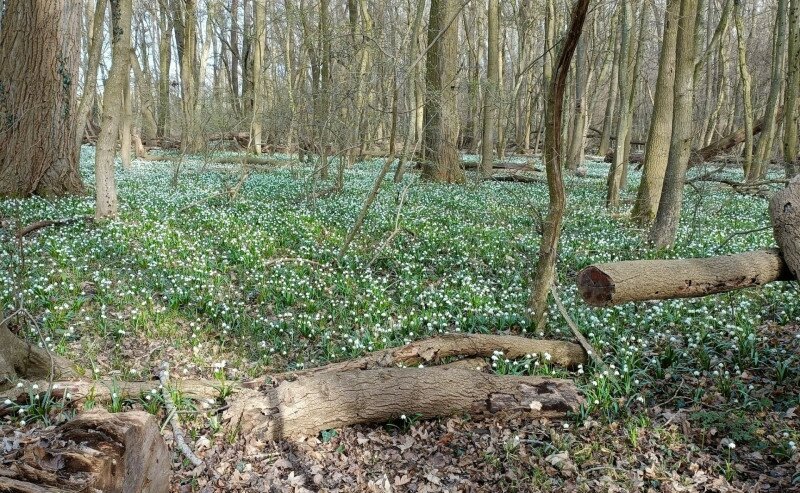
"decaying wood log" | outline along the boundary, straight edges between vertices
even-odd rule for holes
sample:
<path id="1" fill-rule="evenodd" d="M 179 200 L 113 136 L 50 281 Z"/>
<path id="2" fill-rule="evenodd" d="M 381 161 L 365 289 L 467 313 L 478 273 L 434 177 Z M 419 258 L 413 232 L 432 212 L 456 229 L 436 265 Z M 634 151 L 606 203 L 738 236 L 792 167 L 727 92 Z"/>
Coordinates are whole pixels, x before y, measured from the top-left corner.
<path id="1" fill-rule="evenodd" d="M 168 450 L 154 417 L 142 411 L 113 414 L 100 410 L 86 413 L 46 434 L 33 437 L 4 453 L 0 467 L 0 492 L 32 493 L 53 492 L 155 493 L 167 493 L 170 489 L 171 462 Z"/>
<path id="2" fill-rule="evenodd" d="M 629 155 L 628 163 L 633 164 L 637 164 L 637 169 L 643 164 L 644 158 L 644 153 L 638 152 L 632 152 Z M 606 153 L 603 161 L 607 163 L 613 163 L 615 154 L 615 151 L 612 149 Z"/>
<path id="3" fill-rule="evenodd" d="M 252 155 L 244 156 L 211 156 L 207 162 L 221 164 L 243 164 L 254 165 L 277 166 L 283 166 L 291 163 L 290 161 L 256 156 Z M 176 162 L 181 161 L 181 157 L 172 155 L 148 155 L 140 159 L 147 161 L 156 162 Z"/>
<path id="4" fill-rule="evenodd" d="M 775 239 L 780 248 L 784 260 L 795 277 L 800 281 L 800 176 L 796 176 L 785 189 L 774 194 L 770 202 L 769 210 Z"/>
<path id="5" fill-rule="evenodd" d="M 525 174 L 517 173 L 513 173 L 512 174 L 492 175 L 489 179 L 490 181 L 501 182 L 505 182 L 522 183 L 531 184 L 538 183 L 547 184 L 545 176 L 533 176 Z"/>
<path id="6" fill-rule="evenodd" d="M 568 380 L 533 377 L 488 375 L 478 371 L 457 368 L 432 367 L 417 369 L 385 368 L 366 371 L 319 373 L 293 381 L 285 381 L 276 387 L 258 391 L 244 391 L 231 403 L 224 416 L 236 430 L 275 440 L 302 435 L 314 435 L 323 430 L 355 424 L 381 423 L 394 420 L 405 414 L 426 418 L 445 416 L 466 412 L 476 415 L 482 415 L 503 412 L 524 412 L 533 417 L 563 417 L 567 412 L 576 411 L 582 400 L 573 382 Z"/>
<path id="7" fill-rule="evenodd" d="M 611 306 L 633 301 L 698 297 L 750 287 L 760 286 L 770 282 L 792 280 L 792 275 L 777 248 L 717 257 L 670 260 L 645 260 L 623 261 L 592 265 L 579 272 L 577 276 L 578 290 L 586 303 L 595 306 Z"/>

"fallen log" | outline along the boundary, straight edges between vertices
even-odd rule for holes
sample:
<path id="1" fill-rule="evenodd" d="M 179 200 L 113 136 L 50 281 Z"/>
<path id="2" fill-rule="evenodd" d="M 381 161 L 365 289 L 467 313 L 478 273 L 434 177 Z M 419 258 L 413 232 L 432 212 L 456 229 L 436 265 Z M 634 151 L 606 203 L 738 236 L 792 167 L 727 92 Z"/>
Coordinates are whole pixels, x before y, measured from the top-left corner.
<path id="1" fill-rule="evenodd" d="M 791 180 L 786 188 L 774 194 L 770 202 L 769 211 L 775 240 L 781 250 L 784 260 L 795 277 L 800 281 L 800 175 Z"/>
<path id="2" fill-rule="evenodd" d="M 740 128 L 734 132 L 717 140 L 706 146 L 698 150 L 692 152 L 690 160 L 690 165 L 694 165 L 710 161 L 719 155 L 729 150 L 739 144 L 745 141 L 746 133 L 745 128 Z M 761 117 L 755 124 L 752 130 L 752 135 L 754 136 L 760 133 L 763 129 L 765 125 L 765 118 Z M 783 108 L 781 105 L 776 111 L 775 120 L 777 124 L 782 119 L 783 113 Z"/>
<path id="3" fill-rule="evenodd" d="M 545 177 L 540 177 L 513 173 L 515 174 L 494 175 L 489 178 L 489 181 L 502 182 L 510 182 L 531 184 L 538 183 L 546 184 L 547 182 Z"/>
<path id="4" fill-rule="evenodd" d="M 207 160 L 212 163 L 223 164 L 244 164 L 255 165 L 278 166 L 289 164 L 289 161 L 250 155 L 246 156 L 222 157 L 211 157 Z M 176 162 L 181 161 L 181 156 L 163 155 L 148 155 L 139 159 L 152 162 Z"/>
<path id="5" fill-rule="evenodd" d="M 770 282 L 792 280 L 792 275 L 779 250 L 767 249 L 732 255 L 704 258 L 669 260 L 643 260 L 623 261 L 592 265 L 580 271 L 577 276 L 578 290 L 585 302 L 593 306 L 611 306 L 636 301 L 698 297 L 745 288 L 760 286 Z"/>
<path id="6" fill-rule="evenodd" d="M 223 414 L 234 430 L 272 440 L 278 440 L 293 436 L 314 435 L 324 430 L 356 424 L 381 423 L 398 419 L 403 415 L 412 415 L 425 419 L 467 412 L 474 415 L 482 415 L 509 412 L 522 412 L 532 417 L 562 417 L 577 410 L 582 400 L 573 381 L 529 376 L 497 376 L 460 368 L 433 367 L 418 369 L 386 368 L 365 371 L 322 373 L 296 380 L 283 382 L 276 387 L 258 391 L 243 391 Z"/>
<path id="7" fill-rule="evenodd" d="M 634 152 L 629 154 L 628 162 L 631 164 L 642 165 L 644 160 L 644 153 L 638 152 Z M 609 163 L 613 163 L 615 155 L 615 150 L 611 150 L 607 152 L 604 158 L 604 162 Z M 638 165 L 635 169 L 639 169 Z"/>
<path id="8" fill-rule="evenodd" d="M 59 492 L 149 493 L 167 493 L 170 489 L 171 463 L 169 452 L 154 418 L 141 410 L 111 415 L 103 410 L 88 412 L 53 430 L 20 439 L 19 443 L 7 442 L 0 467 L 0 492 L 30 493 Z"/>

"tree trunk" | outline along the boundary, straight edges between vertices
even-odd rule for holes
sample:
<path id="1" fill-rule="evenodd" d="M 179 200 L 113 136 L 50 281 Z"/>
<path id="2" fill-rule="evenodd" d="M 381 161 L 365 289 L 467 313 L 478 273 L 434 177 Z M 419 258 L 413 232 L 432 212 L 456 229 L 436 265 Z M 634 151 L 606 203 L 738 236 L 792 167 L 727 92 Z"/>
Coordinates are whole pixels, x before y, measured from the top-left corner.
<path id="1" fill-rule="evenodd" d="M 78 0 L 6 0 L 0 28 L 0 196 L 25 197 L 32 195 L 51 196 L 83 192 L 83 185 L 78 171 L 79 151 L 74 135 L 78 121 L 78 103 L 76 94 L 80 53 L 82 2 Z"/>
<path id="2" fill-rule="evenodd" d="M 797 105 L 800 100 L 800 0 L 789 0 L 789 26 L 787 72 L 787 81 L 784 96 L 784 109 L 785 113 L 784 124 L 783 156 L 786 175 L 789 179 L 800 172 L 800 163 L 798 163 L 798 123 L 800 119 L 800 110 Z"/>
<path id="3" fill-rule="evenodd" d="M 181 144 L 183 152 L 196 153 L 200 151 L 204 144 L 197 115 L 199 92 L 202 81 L 199 76 L 200 68 L 197 49 L 197 29 L 198 25 L 197 10 L 197 0 L 173 0 L 174 16 L 174 28 L 179 62 L 181 90 L 182 126 Z"/>
<path id="4" fill-rule="evenodd" d="M 792 280 L 792 275 L 778 250 L 772 249 L 718 257 L 670 260 L 645 260 L 623 261 L 592 265 L 579 272 L 577 276 L 578 290 L 585 302 L 593 306 L 612 306 L 634 301 L 699 297 L 744 288 L 761 286 L 769 282 Z"/>
<path id="5" fill-rule="evenodd" d="M 103 40 L 103 30 L 108 0 L 97 0 L 92 21 L 92 29 L 90 37 L 90 43 L 87 48 L 88 54 L 87 68 L 84 77 L 83 89 L 78 110 L 78 114 L 75 131 L 75 136 L 76 146 L 80 148 L 85 133 L 88 117 L 96 97 L 97 75 L 100 62 Z"/>
<path id="6" fill-rule="evenodd" d="M 142 120 L 141 129 L 141 133 L 146 142 L 156 138 L 158 125 L 156 119 L 156 114 L 154 105 L 153 94 L 152 76 L 149 73 L 149 67 L 145 66 L 147 73 L 143 70 L 135 51 L 131 49 L 131 65 L 135 77 L 137 90 L 141 107 L 140 112 Z M 142 47 L 141 50 L 143 57 L 147 57 L 147 51 Z"/>
<path id="7" fill-rule="evenodd" d="M 758 143 L 755 155 L 755 161 L 757 165 L 758 174 L 752 173 L 748 178 L 751 182 L 765 177 L 768 167 L 777 126 L 775 120 L 779 105 L 778 101 L 782 86 L 782 72 L 786 55 L 785 51 L 786 41 L 787 10 L 788 0 L 778 0 L 773 39 L 771 76 L 770 81 L 770 87 L 764 117 L 765 125 Z"/>
<path id="8" fill-rule="evenodd" d="M 693 128 L 692 124 L 694 97 L 694 77 L 693 72 L 695 51 L 694 36 L 697 6 L 697 0 L 682 0 L 678 25 L 678 40 L 676 46 L 676 66 L 674 92 L 673 132 L 671 137 L 669 154 L 663 189 L 655 222 L 651 229 L 649 239 L 656 247 L 665 247 L 673 244 L 676 239 L 683 198 L 683 192 L 693 136 Z"/>
<path id="9" fill-rule="evenodd" d="M 483 177 L 488 177 L 491 173 L 494 153 L 495 128 L 497 124 L 497 109 L 499 104 L 500 68 L 499 58 L 500 52 L 499 44 L 500 40 L 499 25 L 500 9 L 499 0 L 489 0 L 488 11 L 488 25 L 487 38 L 488 42 L 487 57 L 487 84 L 484 93 L 484 101 L 483 124 L 481 173 Z"/>
<path id="10" fill-rule="evenodd" d="M 233 429 L 272 440 L 301 435 L 317 435 L 320 431 L 356 424 L 381 423 L 398 419 L 403 415 L 410 415 L 425 419 L 467 412 L 474 416 L 506 412 L 522 412 L 532 417 L 562 417 L 577 410 L 582 400 L 572 381 L 537 377 L 488 375 L 476 370 L 442 367 L 417 369 L 390 368 L 351 372 L 322 373 L 280 383 L 277 387 L 243 393 L 233 400 L 224 415 Z"/>
<path id="11" fill-rule="evenodd" d="M 267 37 L 265 4 L 263 0 L 254 0 L 253 7 L 253 24 L 254 28 L 253 39 L 253 51 L 252 55 L 253 65 L 253 96 L 251 122 L 251 127 L 252 141 L 253 145 L 252 149 L 255 154 L 261 154 L 262 132 L 262 125 L 265 91 L 265 83 L 263 71 L 263 66 Z"/>
<path id="12" fill-rule="evenodd" d="M 114 168 L 114 160 L 123 104 L 125 88 L 129 83 L 132 0 L 110 0 L 113 35 L 112 40 L 112 65 L 104 90 L 102 126 L 98 137 L 95 159 L 96 187 L 96 204 L 95 219 L 99 221 L 116 216 L 118 207 Z"/>
<path id="13" fill-rule="evenodd" d="M 570 24 L 554 68 L 555 74 L 548 92 L 545 117 L 545 138 L 544 161 L 546 166 L 549 200 L 548 212 L 543 225 L 543 232 L 533 281 L 529 307 L 533 312 L 534 324 L 540 330 L 546 321 L 548 296 L 555 277 L 555 268 L 566 200 L 561 166 L 561 139 L 562 117 L 566 80 L 570 64 L 581 34 L 587 13 L 589 0 L 578 0 L 573 7 Z"/>
<path id="14" fill-rule="evenodd" d="M 170 93 L 170 73 L 172 56 L 171 43 L 171 39 L 173 31 L 173 22 L 168 10 L 167 4 L 168 0 L 159 0 L 159 28 L 160 32 L 159 45 L 159 68 L 158 91 L 158 103 L 157 136 L 162 139 L 169 137 Z"/>
<path id="15" fill-rule="evenodd" d="M 675 72 L 675 65 L 678 15 L 680 7 L 680 0 L 669 0 L 665 9 L 664 36 L 660 56 L 653 111 L 644 156 L 643 172 L 632 214 L 633 218 L 640 224 L 650 223 L 655 217 L 658 207 L 666 169 L 672 130 Z"/>
<path id="16" fill-rule="evenodd" d="M 574 80 L 575 78 L 574 109 L 572 131 L 568 152 L 567 169 L 574 172 L 581 166 L 584 160 L 584 146 L 586 123 L 586 114 L 585 110 L 586 100 L 585 95 L 587 78 L 585 61 L 586 51 L 586 41 L 585 36 L 581 36 L 576 50 Z"/>
<path id="17" fill-rule="evenodd" d="M 426 84 L 424 112 L 424 136 L 426 160 L 421 174 L 424 179 L 438 182 L 455 183 L 463 182 L 465 173 L 461 170 L 457 146 L 459 123 L 457 100 L 458 45 L 459 31 L 459 2 L 455 0 L 432 0 L 431 4 L 428 31 L 428 41 L 429 49 L 426 62 Z"/>
<path id="18" fill-rule="evenodd" d="M 733 0 L 734 6 L 734 17 L 737 36 L 737 50 L 740 78 L 742 89 L 742 93 L 745 128 L 745 144 L 743 170 L 745 177 L 750 177 L 753 165 L 753 129 L 754 123 L 752 98 L 751 79 L 750 73 L 747 64 L 746 45 L 744 37 L 744 29 L 742 17 L 742 11 L 741 0 Z M 758 171 L 754 176 L 758 176 Z"/>
<path id="19" fill-rule="evenodd" d="M 784 190 L 776 193 L 770 201 L 769 210 L 775 238 L 785 261 L 795 278 L 800 280 L 800 178 L 795 177 Z"/>
<path id="20" fill-rule="evenodd" d="M 619 88 L 620 108 L 615 144 L 614 158 L 609 171 L 607 183 L 606 207 L 615 208 L 619 207 L 620 197 L 620 189 L 622 185 L 623 171 L 625 164 L 625 144 L 629 130 L 629 121 L 628 117 L 630 105 L 629 93 L 632 88 L 629 71 L 629 59 L 628 52 L 630 48 L 631 0 L 622 0 L 622 14 L 620 18 L 620 39 L 621 37 L 618 75 L 619 79 L 618 84 Z"/>
<path id="21" fill-rule="evenodd" d="M 112 415 L 103 409 L 83 414 L 38 438 L 35 442 L 5 453 L 0 471 L 0 491 L 20 493 L 55 493 L 101 491 L 105 493 L 166 493 L 170 490 L 171 458 L 165 442 L 159 431 L 158 423 L 152 416 L 140 410 Z"/>
<path id="22" fill-rule="evenodd" d="M 131 167 L 132 126 L 133 120 L 133 103 L 132 99 L 130 79 L 128 76 L 123 88 L 122 106 L 123 110 L 119 129 L 120 137 L 120 157 L 123 168 L 127 170 Z"/>
<path id="23" fill-rule="evenodd" d="M 694 165 L 714 160 L 719 155 L 731 149 L 745 141 L 747 132 L 743 127 L 715 141 L 703 148 L 692 152 L 690 160 L 690 164 Z M 762 118 L 753 124 L 752 135 L 756 135 L 762 132 L 767 122 Z M 783 119 L 784 109 L 781 105 L 777 109 L 774 115 L 775 123 Z"/>
<path id="24" fill-rule="evenodd" d="M 609 152 L 611 135 L 613 131 L 613 125 L 618 93 L 619 69 L 619 59 L 620 53 L 617 49 L 617 43 L 615 38 L 610 45 L 613 52 L 612 66 L 607 99 L 603 122 L 601 137 L 597 153 L 604 156 Z M 612 17 L 612 22 L 616 22 L 616 15 Z"/>

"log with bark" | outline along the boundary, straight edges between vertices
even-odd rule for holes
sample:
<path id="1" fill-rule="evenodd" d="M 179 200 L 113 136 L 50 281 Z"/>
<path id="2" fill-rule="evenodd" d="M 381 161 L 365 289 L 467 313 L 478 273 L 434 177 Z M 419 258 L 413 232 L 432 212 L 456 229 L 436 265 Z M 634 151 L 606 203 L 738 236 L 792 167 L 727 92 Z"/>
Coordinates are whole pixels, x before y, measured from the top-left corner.
<path id="1" fill-rule="evenodd" d="M 636 301 L 698 297 L 750 287 L 760 286 L 773 281 L 785 281 L 793 279 L 792 274 L 778 249 L 767 249 L 751 252 L 717 257 L 673 260 L 643 260 L 623 261 L 592 265 L 580 271 L 577 276 L 578 290 L 585 302 L 593 306 L 611 306 Z"/>
<path id="2" fill-rule="evenodd" d="M 399 419 L 403 415 L 412 415 L 425 419 L 467 412 L 477 416 L 505 412 L 522 412 L 531 417 L 563 417 L 566 413 L 576 411 L 582 401 L 573 381 L 529 376 L 507 376 L 489 375 L 479 371 L 445 366 L 415 369 L 387 368 L 362 371 L 319 373 L 295 380 L 283 382 L 276 387 L 245 391 L 231 403 L 224 415 L 235 430 L 273 440 L 300 435 L 315 435 L 324 430 L 355 424 L 380 423 Z"/>
<path id="3" fill-rule="evenodd" d="M 58 377 L 68 377 L 73 374 L 70 363 L 63 358 L 18 337 L 10 331 L 7 321 L 0 322 L 0 347 L 4 348 L 0 354 L 0 388 L 8 387 L 20 379 L 47 379 L 52 374 Z"/>
<path id="4" fill-rule="evenodd" d="M 525 411 L 534 416 L 560 417 L 581 403 L 577 390 L 571 381 L 538 377 L 510 377 L 491 375 L 481 372 L 487 366 L 484 359 L 501 350 L 505 358 L 514 359 L 536 354 L 554 364 L 573 368 L 586 363 L 586 354 L 580 345 L 563 341 L 535 340 L 517 336 L 482 334 L 449 334 L 408 344 L 402 347 L 378 351 L 357 359 L 299 371 L 278 374 L 248 382 L 224 384 L 231 391 L 226 414 L 232 425 L 246 431 L 259 430 L 274 438 L 283 438 L 298 434 L 316 433 L 324 429 L 360 423 L 377 423 L 394 419 L 403 414 L 419 414 L 424 417 L 445 416 L 462 412 L 482 414 L 504 411 Z M 91 395 L 97 403 L 110 400 L 112 391 L 125 398 L 138 398 L 158 387 L 159 382 L 109 382 L 59 381 L 48 388 L 47 382 L 39 381 L 40 392 L 49 392 L 57 399 L 69 392 L 71 402 L 79 402 Z M 220 382 L 213 380 L 173 381 L 185 397 L 217 400 L 220 396 Z M 29 396 L 29 389 L 12 388 L 0 398 L 23 403 Z"/>
<path id="5" fill-rule="evenodd" d="M 782 252 L 784 260 L 795 277 L 800 280 L 800 175 L 791 180 L 787 187 L 773 196 L 770 202 L 769 210 L 775 239 Z"/>
<path id="6" fill-rule="evenodd" d="M 30 436 L 7 440 L 0 465 L 0 492 L 30 493 L 83 492 L 126 493 L 167 493 L 170 489 L 171 464 L 170 455 L 155 419 L 141 410 L 112 415 L 103 409 L 83 414 L 60 427 Z"/>

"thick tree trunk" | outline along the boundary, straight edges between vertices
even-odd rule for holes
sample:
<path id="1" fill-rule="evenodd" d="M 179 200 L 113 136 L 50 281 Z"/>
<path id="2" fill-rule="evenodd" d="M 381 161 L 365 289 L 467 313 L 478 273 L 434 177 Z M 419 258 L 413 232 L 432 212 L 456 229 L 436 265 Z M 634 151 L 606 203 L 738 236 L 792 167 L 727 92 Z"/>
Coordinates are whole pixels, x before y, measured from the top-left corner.
<path id="1" fill-rule="evenodd" d="M 451 183 L 464 182 L 464 173 L 460 166 L 457 146 L 459 123 L 459 116 L 457 104 L 458 43 L 459 35 L 459 2 L 455 0 L 432 0 L 428 30 L 428 41 L 429 49 L 426 62 L 426 84 L 424 112 L 424 136 L 426 160 L 422 172 L 423 178 L 433 181 Z"/>
<path id="2" fill-rule="evenodd" d="M 742 89 L 742 104 L 744 113 L 745 131 L 745 144 L 743 170 L 745 177 L 751 178 L 753 163 L 753 127 L 754 125 L 751 76 L 747 64 L 746 46 L 744 29 L 743 25 L 741 0 L 733 0 L 734 6 L 734 16 L 736 31 L 738 64 Z M 760 173 L 757 172 L 753 174 L 757 177 Z"/>
<path id="3" fill-rule="evenodd" d="M 655 217 L 657 211 L 667 165 L 672 129 L 674 95 L 675 65 L 678 17 L 680 5 L 680 0 L 669 0 L 665 9 L 664 36 L 660 55 L 653 110 L 646 144 L 642 176 L 632 214 L 633 218 L 640 224 L 650 223 Z"/>
<path id="4" fill-rule="evenodd" d="M 114 160 L 122 115 L 125 87 L 130 84 L 129 76 L 132 6 L 132 0 L 109 0 L 113 27 L 112 50 L 112 66 L 105 87 L 103 101 L 103 114 L 101 130 L 98 137 L 95 159 L 96 185 L 96 204 L 95 219 L 98 221 L 116 216 L 118 206 L 116 189 Z M 128 152 L 130 152 L 130 141 L 128 141 Z"/>
<path id="5" fill-rule="evenodd" d="M 795 177 L 785 189 L 775 194 L 771 200 L 769 210 L 776 242 L 781 249 L 784 260 L 795 277 L 800 281 L 800 178 Z"/>
<path id="6" fill-rule="evenodd" d="M 479 371 L 459 368 L 433 367 L 417 369 L 388 368 L 354 372 L 321 373 L 293 381 L 283 382 L 276 387 L 242 393 L 233 401 L 224 415 L 232 427 L 246 434 L 253 433 L 268 439 L 276 440 L 299 435 L 315 435 L 323 430 L 355 424 L 381 423 L 398 419 L 403 415 L 412 415 L 425 419 L 467 412 L 476 416 L 505 412 L 522 412 L 532 417 L 562 417 L 577 410 L 582 400 L 573 382 L 566 380 L 533 377 L 488 375 Z"/>
<path id="7" fill-rule="evenodd" d="M 171 43 L 171 39 L 173 31 L 173 23 L 167 7 L 167 0 L 159 1 L 159 28 L 160 32 L 159 43 L 159 68 L 158 91 L 158 104 L 157 135 L 160 139 L 169 137 L 170 93 L 170 73 L 172 57 Z"/>
<path id="8" fill-rule="evenodd" d="M 19 493 L 55 493 L 100 491 L 104 493 L 166 493 L 170 490 L 171 458 L 165 442 L 160 433 L 157 421 L 150 415 L 140 410 L 111 415 L 104 409 L 83 414 L 42 436 L 36 442 L 4 453 L 0 473 L 0 491 Z"/>
<path id="9" fill-rule="evenodd" d="M 612 306 L 634 301 L 698 297 L 750 287 L 760 286 L 770 282 L 792 280 L 791 272 L 777 249 L 769 249 L 719 257 L 670 260 L 639 260 L 614 262 L 589 266 L 578 273 L 577 279 L 578 289 L 584 301 L 593 306 Z"/>
<path id="10" fill-rule="evenodd" d="M 607 187 L 606 206 L 610 208 L 619 207 L 620 197 L 620 188 L 622 187 L 623 169 L 626 164 L 625 144 L 630 130 L 628 117 L 630 106 L 629 92 L 632 88 L 628 66 L 629 59 L 628 54 L 630 43 L 631 9 L 630 0 L 623 0 L 621 6 L 622 14 L 620 18 L 620 35 L 621 39 L 618 75 L 619 79 L 620 109 L 616 136 L 614 158 L 610 168 L 607 180 Z"/>
<path id="11" fill-rule="evenodd" d="M 264 79 L 263 68 L 264 57 L 266 49 L 266 41 L 267 37 L 265 4 L 263 0 L 254 0 L 253 15 L 254 32 L 253 41 L 253 52 L 252 56 L 253 64 L 253 96 L 251 121 L 252 149 L 255 154 L 261 154 L 262 130 L 262 123 L 264 108 L 264 102 L 266 83 Z"/>
<path id="12" fill-rule="evenodd" d="M 83 9 L 81 0 L 6 0 L 0 28 L 0 196 L 25 197 L 32 195 L 51 196 L 83 192 L 83 186 L 78 170 L 79 147 L 74 136 L 78 122 L 78 102 L 76 93 L 80 58 L 80 22 Z"/>

